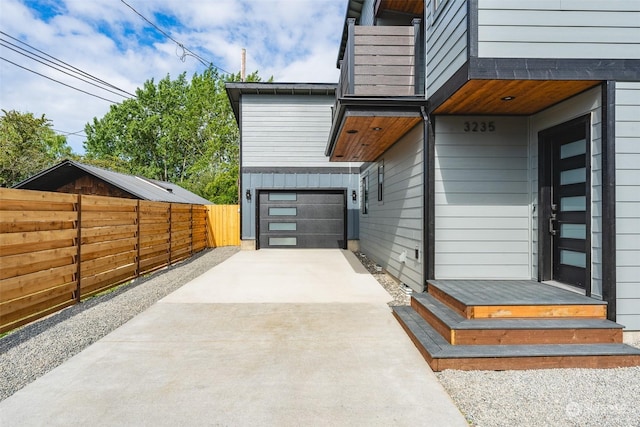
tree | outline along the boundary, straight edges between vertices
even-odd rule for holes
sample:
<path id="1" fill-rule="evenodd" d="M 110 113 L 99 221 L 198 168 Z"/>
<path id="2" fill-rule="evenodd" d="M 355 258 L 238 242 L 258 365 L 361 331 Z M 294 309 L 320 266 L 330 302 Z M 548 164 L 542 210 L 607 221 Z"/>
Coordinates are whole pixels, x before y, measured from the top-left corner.
<path id="1" fill-rule="evenodd" d="M 55 133 L 51 127 L 51 121 L 43 115 L 39 118 L 30 113 L 21 113 L 14 110 L 8 111 L 2 110 L 3 115 L 0 119 L 0 186 L 11 186 L 49 167 L 62 160 L 73 156 L 71 148 L 67 144 L 66 138 Z"/>
<path id="2" fill-rule="evenodd" d="M 87 161 L 100 160 L 104 162 L 128 166 L 128 173 L 176 183 L 216 203 L 238 203 L 237 191 L 239 151 L 239 133 L 225 89 L 225 81 L 240 81 L 240 75 L 220 75 L 216 69 L 210 67 L 201 74 L 195 74 L 189 83 L 184 72 L 173 81 L 168 75 L 156 84 L 152 78 L 136 91 L 136 98 L 111 107 L 109 112 L 101 119 L 94 118 L 93 122 L 85 126 L 87 138 L 85 145 Z M 261 81 L 256 72 L 247 77 L 247 81 Z"/>

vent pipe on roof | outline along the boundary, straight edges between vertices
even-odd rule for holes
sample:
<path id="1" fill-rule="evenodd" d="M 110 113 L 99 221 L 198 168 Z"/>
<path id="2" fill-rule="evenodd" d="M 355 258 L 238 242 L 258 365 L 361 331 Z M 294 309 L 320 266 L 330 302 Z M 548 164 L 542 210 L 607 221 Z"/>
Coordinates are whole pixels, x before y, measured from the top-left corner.
<path id="1" fill-rule="evenodd" d="M 244 82 L 246 77 L 246 50 L 244 47 L 241 52 L 241 81 Z"/>

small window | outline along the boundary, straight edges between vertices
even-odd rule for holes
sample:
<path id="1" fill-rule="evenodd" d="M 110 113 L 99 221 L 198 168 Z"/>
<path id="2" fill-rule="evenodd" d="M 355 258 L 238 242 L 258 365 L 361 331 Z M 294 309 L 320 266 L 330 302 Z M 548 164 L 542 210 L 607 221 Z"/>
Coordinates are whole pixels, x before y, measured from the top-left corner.
<path id="1" fill-rule="evenodd" d="M 384 185 L 384 161 L 381 161 L 378 165 L 378 201 L 381 202 L 383 201 Z"/>
<path id="2" fill-rule="evenodd" d="M 269 231 L 297 231 L 297 223 L 293 222 L 292 223 L 276 222 L 270 222 L 269 225 Z"/>
<path id="3" fill-rule="evenodd" d="M 369 184 L 368 175 L 366 175 L 362 178 L 361 185 L 361 195 L 362 193 L 361 199 L 362 207 L 361 205 L 362 214 L 366 214 L 368 213 L 369 203 Z"/>
<path id="4" fill-rule="evenodd" d="M 269 193 L 269 201 L 296 201 L 297 199 L 297 194 L 295 193 Z"/>
<path id="5" fill-rule="evenodd" d="M 297 244 L 297 238 L 295 237 L 270 237 L 269 240 L 269 245 L 272 246 L 296 246 Z"/>
<path id="6" fill-rule="evenodd" d="M 269 216 L 296 216 L 297 214 L 297 208 L 295 207 L 270 207 L 269 210 Z"/>

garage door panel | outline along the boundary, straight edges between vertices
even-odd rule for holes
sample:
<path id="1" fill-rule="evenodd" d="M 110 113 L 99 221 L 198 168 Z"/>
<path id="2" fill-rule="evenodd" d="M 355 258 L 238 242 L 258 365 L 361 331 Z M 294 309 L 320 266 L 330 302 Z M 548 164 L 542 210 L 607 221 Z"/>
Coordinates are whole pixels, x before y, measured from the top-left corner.
<path id="1" fill-rule="evenodd" d="M 305 190 L 263 191 L 259 192 L 259 244 L 261 248 L 278 247 L 321 248 L 346 248 L 345 231 L 345 222 L 346 212 L 344 191 L 321 190 L 315 191 Z"/>

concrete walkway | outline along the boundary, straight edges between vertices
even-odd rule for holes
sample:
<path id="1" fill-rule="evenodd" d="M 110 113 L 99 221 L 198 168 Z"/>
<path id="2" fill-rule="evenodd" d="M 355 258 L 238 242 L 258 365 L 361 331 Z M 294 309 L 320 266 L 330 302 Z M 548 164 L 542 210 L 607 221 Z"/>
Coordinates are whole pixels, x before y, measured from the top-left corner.
<path id="1" fill-rule="evenodd" d="M 348 250 L 265 250 L 241 252 L 189 283 L 93 345 L 0 403 L 0 426 L 108 426 L 143 425 L 195 426 L 202 425 L 241 426 L 467 426 L 465 421 L 386 305 L 391 298 Z"/>

